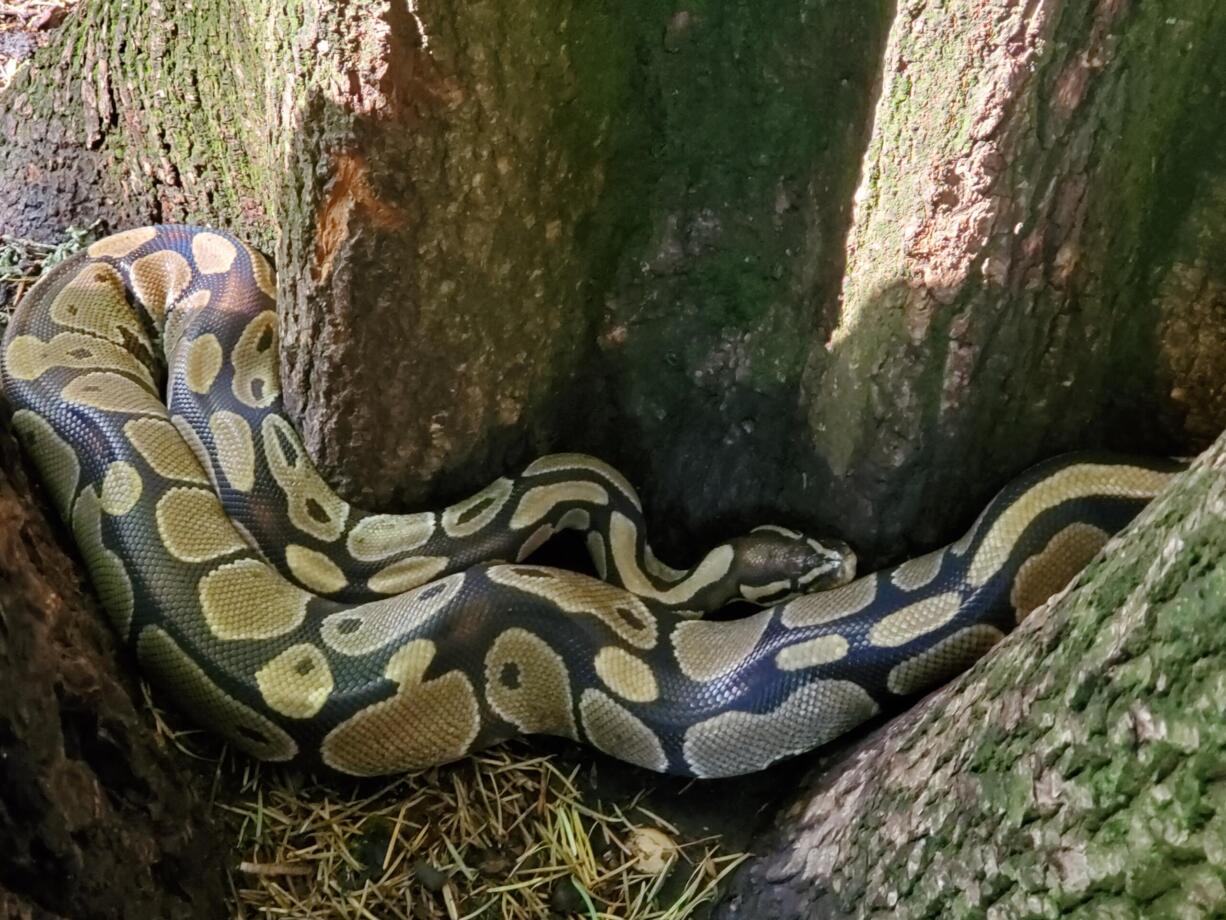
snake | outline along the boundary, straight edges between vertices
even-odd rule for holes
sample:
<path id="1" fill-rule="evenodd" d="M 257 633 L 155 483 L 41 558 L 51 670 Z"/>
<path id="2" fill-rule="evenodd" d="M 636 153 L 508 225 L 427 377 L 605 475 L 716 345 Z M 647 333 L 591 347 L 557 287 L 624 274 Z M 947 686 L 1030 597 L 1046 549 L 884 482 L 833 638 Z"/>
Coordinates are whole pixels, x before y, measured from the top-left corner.
<path id="1" fill-rule="evenodd" d="M 285 409 L 280 388 L 276 274 L 263 254 L 224 230 L 167 224 L 128 230 L 99 240 L 48 270 L 23 298 L 7 325 L 0 354 L 0 379 L 18 438 L 77 547 L 111 624 L 154 686 L 192 719 L 257 759 L 309 763 L 357 777 L 404 772 L 444 764 L 519 734 L 567 737 L 648 770 L 701 778 L 744 775 L 819 746 L 962 672 L 1078 573 L 1183 467 L 1174 460 L 1093 453 L 1062 454 L 1007 483 L 958 541 L 893 567 L 855 578 L 856 557 L 846 543 L 767 524 L 715 547 L 688 569 L 662 563 L 647 541 L 642 500 L 615 467 L 583 453 L 550 454 L 444 509 L 392 515 L 359 509 L 337 494 L 317 471 Z M 595 574 L 533 564 L 531 553 L 562 530 L 579 535 Z"/>

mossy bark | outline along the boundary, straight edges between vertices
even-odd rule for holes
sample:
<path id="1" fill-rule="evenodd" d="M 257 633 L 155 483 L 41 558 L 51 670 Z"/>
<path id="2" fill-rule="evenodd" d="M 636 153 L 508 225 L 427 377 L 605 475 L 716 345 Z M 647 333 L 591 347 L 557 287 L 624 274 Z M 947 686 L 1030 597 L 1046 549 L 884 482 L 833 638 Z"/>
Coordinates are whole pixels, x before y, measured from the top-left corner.
<path id="1" fill-rule="evenodd" d="M 1214 2 L 1180 3 L 1178 10 L 1128 2 L 992 3 L 901 3 L 884 57 L 883 84 L 857 202 L 839 324 L 824 350 L 814 352 L 806 375 L 809 449 L 825 460 L 843 488 L 823 483 L 840 519 L 851 517 L 868 529 L 868 544 L 895 549 L 908 540 L 928 546 L 947 536 L 950 517 L 968 516 L 1009 473 L 1046 455 L 1089 443 L 1167 451 L 1205 445 L 1226 423 L 1226 349 L 1220 260 L 1211 255 L 1226 234 L 1226 214 L 1220 207 L 1226 126 L 1219 109 L 1226 92 L 1226 10 Z M 857 509 L 891 509 L 869 523 Z"/>
<path id="2" fill-rule="evenodd" d="M 1070 916 L 1151 919 L 1226 915 L 1226 722 L 1226 434 L 1093 562 L 1068 591 L 1040 610 L 968 673 L 851 748 L 804 784 L 805 792 L 780 814 L 776 829 L 734 879 L 719 918 L 1005 918 Z"/>

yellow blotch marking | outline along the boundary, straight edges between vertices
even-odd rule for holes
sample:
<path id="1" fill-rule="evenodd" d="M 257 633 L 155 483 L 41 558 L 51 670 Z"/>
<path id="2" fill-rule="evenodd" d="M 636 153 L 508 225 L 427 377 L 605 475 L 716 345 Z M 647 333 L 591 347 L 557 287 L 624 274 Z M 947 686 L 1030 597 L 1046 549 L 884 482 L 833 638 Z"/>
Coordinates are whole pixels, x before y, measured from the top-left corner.
<path id="1" fill-rule="evenodd" d="M 36 379 L 50 367 L 55 366 L 44 358 L 45 343 L 36 337 L 23 335 L 14 337 L 9 343 L 5 351 L 5 368 L 9 376 L 15 379 L 27 381 Z"/>
<path id="2" fill-rule="evenodd" d="M 682 753 L 694 775 L 711 778 L 738 775 L 763 769 L 778 760 L 819 746 L 876 714 L 878 706 L 869 694 L 856 683 L 844 680 L 813 680 L 805 683 L 773 710 L 763 713 L 728 711 L 698 723 L 686 730 Z"/>
<path id="3" fill-rule="evenodd" d="M 557 532 L 551 524 L 542 524 L 526 538 L 516 551 L 515 561 L 519 562 L 524 560 L 548 541 Z"/>
<path id="4" fill-rule="evenodd" d="M 967 580 L 973 586 L 983 585 L 998 571 L 1016 542 L 1033 521 L 1044 512 L 1068 500 L 1096 496 L 1142 499 L 1152 499 L 1165 485 L 1174 474 L 1128 465 L 1086 463 L 1060 469 L 1031 487 L 1004 510 L 991 524 L 976 552 L 968 569 Z"/>
<path id="5" fill-rule="evenodd" d="M 134 607 L 134 598 L 132 584 L 122 559 L 104 544 L 102 529 L 102 507 L 94 488 L 87 488 L 82 493 L 73 511 L 72 526 L 75 539 L 89 570 L 91 580 L 118 634 L 126 640 Z"/>
<path id="6" fill-rule="evenodd" d="M 579 508 L 572 508 L 561 517 L 557 523 L 557 531 L 567 530 L 586 531 L 591 528 L 591 516 L 585 509 Z"/>
<path id="7" fill-rule="evenodd" d="M 597 458 L 589 455 L 577 453 L 560 453 L 543 456 L 531 463 L 524 471 L 525 476 L 580 470 L 593 474 L 605 480 L 625 495 L 636 508 L 641 506 L 639 496 L 631 484 L 617 469 Z"/>
<path id="8" fill-rule="evenodd" d="M 895 568 L 890 576 L 894 585 L 903 590 L 915 590 L 926 586 L 936 577 L 946 552 L 942 549 L 927 554 L 908 561 Z"/>
<path id="9" fill-rule="evenodd" d="M 67 401 L 101 410 L 133 414 L 163 416 L 167 413 L 161 399 L 134 381 L 122 375 L 109 372 L 91 372 L 71 380 L 61 392 Z"/>
<path id="10" fill-rule="evenodd" d="M 641 703 L 651 702 L 658 698 L 659 690 L 654 674 L 648 664 L 625 650 L 614 646 L 606 646 L 599 651 L 595 658 L 594 664 L 597 675 L 614 694 L 629 701 Z"/>
<path id="11" fill-rule="evenodd" d="M 510 522 L 510 527 L 517 530 L 532 525 L 546 516 L 557 506 L 564 503 L 581 502 L 601 506 L 608 505 L 609 496 L 606 490 L 597 484 L 589 482 L 576 481 L 552 484 L 529 489 L 520 500 Z"/>
<path id="12" fill-rule="evenodd" d="M 784 648 L 776 655 L 776 664 L 779 669 L 787 671 L 806 669 L 840 660 L 847 655 L 849 648 L 848 642 L 841 635 L 832 634 L 801 642 Z"/>
<path id="13" fill-rule="evenodd" d="M 757 586 L 745 584 L 741 588 L 741 594 L 747 600 L 754 603 L 761 603 L 766 599 L 780 596 L 790 587 L 791 583 L 789 579 L 782 579 L 777 581 Z"/>
<path id="14" fill-rule="evenodd" d="M 649 650 L 658 642 L 658 626 L 655 618 L 641 600 L 622 589 L 577 573 L 537 566 L 515 564 L 494 566 L 486 570 L 486 576 L 492 580 L 544 598 L 568 612 L 596 617 L 612 630 L 625 642 L 639 649 Z"/>
<path id="15" fill-rule="evenodd" d="M 104 475 L 100 500 L 101 509 L 110 516 L 121 516 L 127 514 L 138 502 L 143 490 L 141 477 L 132 465 L 124 461 L 116 461 L 109 465 Z"/>
<path id="16" fill-rule="evenodd" d="M 221 565 L 207 573 L 199 582 L 199 594 L 202 611 L 210 629 L 217 638 L 227 640 L 272 638 L 290 632 L 302 623 L 311 595 L 286 580 L 260 560 L 248 558 Z"/>
<path id="17" fill-rule="evenodd" d="M 782 624 L 789 628 L 802 628 L 821 625 L 858 613 L 868 608 L 877 597 L 877 575 L 869 575 L 841 587 L 793 599 L 784 606 L 781 617 Z"/>
<path id="18" fill-rule="evenodd" d="M 271 709 L 290 718 L 303 719 L 314 717 L 322 708 L 334 688 L 334 680 L 325 655 L 314 645 L 302 643 L 290 647 L 276 656 L 256 672 L 256 680 L 261 696 Z"/>
<path id="19" fill-rule="evenodd" d="M 321 745 L 322 758 L 330 767 L 352 775 L 369 776 L 403 772 L 448 762 L 465 756 L 480 731 L 480 711 L 472 683 L 461 671 L 450 671 L 428 682 L 423 677 L 435 654 L 434 643 L 421 639 L 410 642 L 393 654 L 386 667 L 385 676 L 398 684 L 398 692 L 391 698 L 368 706 L 330 732 Z"/>
<path id="20" fill-rule="evenodd" d="M 658 737 L 645 723 L 602 691 L 589 689 L 584 691 L 580 699 L 580 712 L 582 724 L 588 741 L 597 748 L 618 758 L 660 773 L 668 767 L 667 757 Z"/>
<path id="21" fill-rule="evenodd" d="M 681 605 L 703 589 L 719 581 L 726 576 L 734 559 L 734 549 L 729 545 L 724 545 L 710 552 L 695 569 L 692 574 L 664 590 L 657 589 L 640 569 L 637 554 L 638 531 L 634 522 L 619 512 L 613 512 L 610 518 L 609 537 L 613 565 L 626 589 L 636 595 L 653 599 L 668 605 Z"/>
<path id="22" fill-rule="evenodd" d="M 277 327 L 276 314 L 272 309 L 260 313 L 248 323 L 231 353 L 231 360 L 234 370 L 232 389 L 235 396 L 242 403 L 253 408 L 267 407 L 273 403 L 280 393 L 280 388 L 277 346 Z"/>
<path id="23" fill-rule="evenodd" d="M 192 239 L 192 253 L 198 270 L 205 275 L 222 273 L 229 271 L 237 255 L 236 246 L 224 237 L 210 232 L 199 232 Z"/>
<path id="24" fill-rule="evenodd" d="M 337 540 L 344 531 L 351 509 L 320 477 L 303 448 L 296 432 L 283 417 L 268 414 L 262 423 L 261 430 L 265 458 L 271 473 L 286 496 L 291 523 L 300 530 L 326 542 Z"/>
<path id="25" fill-rule="evenodd" d="M 218 410 L 209 418 L 209 426 L 216 448 L 216 458 L 231 488 L 247 493 L 253 488 L 255 472 L 255 450 L 252 432 L 246 420 L 237 414 L 226 410 Z"/>
<path id="26" fill-rule="evenodd" d="M 960 592 L 952 591 L 931 596 L 908 605 L 884 617 L 874 624 L 869 633 L 869 642 L 880 647 L 898 647 L 946 625 L 957 613 L 963 600 Z"/>
<path id="27" fill-rule="evenodd" d="M 211 389 L 221 368 L 224 359 L 223 350 L 217 338 L 211 334 L 204 334 L 188 342 L 184 364 L 184 379 L 189 389 L 198 394 L 205 394 Z"/>
<path id="28" fill-rule="evenodd" d="M 62 519 L 68 521 L 80 477 L 80 462 L 74 449 L 54 429 L 48 422 L 34 411 L 23 409 L 12 414 L 13 425 L 23 447 L 34 462 Z"/>
<path id="29" fill-rule="evenodd" d="M 513 489 L 513 482 L 506 477 L 496 480 L 484 489 L 465 500 L 449 507 L 443 511 L 441 518 L 445 532 L 450 536 L 457 538 L 471 535 L 481 530 L 495 518 L 510 496 Z"/>
<path id="30" fill-rule="evenodd" d="M 153 377 L 148 367 L 125 348 L 94 336 L 80 333 L 61 332 L 46 343 L 33 336 L 17 336 L 9 344 L 5 354 L 6 371 L 16 380 L 34 380 L 53 367 L 126 371 L 153 386 Z"/>
<path id="31" fill-rule="evenodd" d="M 522 628 L 510 628 L 499 634 L 485 658 L 486 696 L 492 709 L 501 717 L 526 733 L 547 733 L 572 738 L 577 737 L 572 708 L 572 699 L 567 669 L 564 660 L 545 640 Z"/>
<path id="32" fill-rule="evenodd" d="M 105 257 L 122 258 L 149 241 L 155 238 L 157 232 L 154 227 L 142 227 L 111 235 L 90 245 L 87 250 L 89 257 L 94 258 Z"/>
<path id="33" fill-rule="evenodd" d="M 210 491 L 185 487 L 176 487 L 167 491 L 157 502 L 155 513 L 159 535 L 168 552 L 181 561 L 192 563 L 204 562 L 247 548 L 247 545 L 230 521 L 216 495 Z"/>
<path id="34" fill-rule="evenodd" d="M 457 595 L 464 581 L 464 573 L 457 573 L 398 595 L 326 616 L 320 627 L 321 636 L 328 647 L 348 656 L 365 655 L 387 646 L 403 637 L 428 625 Z"/>
<path id="35" fill-rule="evenodd" d="M 346 586 L 347 579 L 339 567 L 325 555 L 317 551 L 291 543 L 286 549 L 286 562 L 293 575 L 308 589 L 319 594 L 333 594 Z"/>
<path id="36" fill-rule="evenodd" d="M 698 620 L 681 622 L 675 626 L 672 635 L 674 655 L 682 672 L 692 680 L 704 682 L 717 679 L 731 673 L 744 664 L 758 644 L 770 621 L 770 612 L 765 611 L 747 617 L 723 622 Z"/>
<path id="37" fill-rule="evenodd" d="M 964 670 L 1004 637 L 1001 631 L 989 625 L 977 624 L 959 631 L 892 668 L 887 677 L 887 687 L 891 692 L 901 695 L 908 695 L 924 691 L 940 684 Z"/>
<path id="38" fill-rule="evenodd" d="M 62 288 L 52 301 L 49 311 L 50 318 L 61 326 L 102 338 L 122 346 L 129 340 L 135 340 L 151 351 L 151 346 L 136 311 L 129 305 L 122 277 L 115 269 L 105 263 L 87 263 L 77 275 Z"/>
<path id="39" fill-rule="evenodd" d="M 368 562 L 381 560 L 391 555 L 415 549 L 428 541 L 435 529 L 435 517 L 433 513 L 425 512 L 417 514 L 397 515 L 368 515 L 354 524 L 347 538 L 347 549 L 355 559 Z"/>
<path id="40" fill-rule="evenodd" d="M 186 258 L 173 250 L 167 249 L 149 254 L 134 261 L 130 268 L 130 276 L 133 289 L 140 301 L 157 321 L 162 321 L 168 308 L 178 299 L 191 281 L 192 269 Z"/>
<path id="41" fill-rule="evenodd" d="M 298 752 L 297 745 L 287 733 L 270 720 L 227 693 L 212 680 L 192 655 L 185 651 L 162 629 L 151 625 L 142 631 L 136 647 L 142 670 L 157 684 L 172 694 L 175 701 L 195 722 L 216 733 L 247 754 L 263 760 L 284 761 L 292 759 Z"/>
<path id="42" fill-rule="evenodd" d="M 179 433 L 171 423 L 163 419 L 139 418 L 128 421 L 123 428 L 124 434 L 142 459 L 160 476 L 167 479 L 187 481 L 207 485 L 209 481 L 205 472 Z"/>
<path id="43" fill-rule="evenodd" d="M 250 247 L 244 246 L 249 258 L 253 277 L 258 287 L 270 298 L 275 300 L 277 292 L 276 287 L 275 274 L 264 256 Z"/>
<path id="44" fill-rule="evenodd" d="M 385 594 L 397 594 L 424 584 L 435 578 L 446 569 L 449 561 L 446 557 L 426 556 L 409 558 L 390 564 L 368 578 L 368 586 L 373 591 Z"/>
<path id="45" fill-rule="evenodd" d="M 1106 531 L 1088 524 L 1077 522 L 1069 525 L 1053 536 L 1043 549 L 1026 560 L 1019 568 L 1014 580 L 1010 598 L 1019 621 L 1067 585 L 1082 570 L 1107 542 L 1110 536 Z"/>

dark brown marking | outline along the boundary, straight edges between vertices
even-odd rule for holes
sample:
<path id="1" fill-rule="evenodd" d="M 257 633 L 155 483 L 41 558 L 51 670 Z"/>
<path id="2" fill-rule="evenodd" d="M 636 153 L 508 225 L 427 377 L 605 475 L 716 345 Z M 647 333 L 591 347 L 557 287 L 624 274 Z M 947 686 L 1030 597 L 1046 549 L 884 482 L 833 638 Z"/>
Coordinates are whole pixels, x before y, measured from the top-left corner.
<path id="1" fill-rule="evenodd" d="M 520 669 L 518 664 L 514 662 L 508 662 L 503 665 L 500 673 L 499 678 L 501 684 L 508 689 L 514 690 L 519 688 L 521 684 L 520 675 Z"/>
<path id="2" fill-rule="evenodd" d="M 628 626 L 637 631 L 645 628 L 646 624 L 640 616 L 633 610 L 622 606 L 618 606 L 614 608 L 616 612 Z"/>
<path id="3" fill-rule="evenodd" d="M 307 498 L 305 504 L 306 509 L 311 518 L 318 522 L 326 524 L 331 522 L 331 517 L 323 507 L 314 498 Z"/>
<path id="4" fill-rule="evenodd" d="M 419 595 L 419 599 L 424 600 L 430 600 L 447 589 L 447 585 L 442 582 L 438 582 L 422 590 Z"/>
<path id="5" fill-rule="evenodd" d="M 238 733 L 244 737 L 255 742 L 260 745 L 265 746 L 270 743 L 268 737 L 264 734 L 258 731 L 241 725 L 237 727 Z"/>
<path id="6" fill-rule="evenodd" d="M 494 502 L 493 496 L 487 496 L 462 513 L 457 519 L 456 523 L 462 525 L 467 523 L 477 517 Z"/>

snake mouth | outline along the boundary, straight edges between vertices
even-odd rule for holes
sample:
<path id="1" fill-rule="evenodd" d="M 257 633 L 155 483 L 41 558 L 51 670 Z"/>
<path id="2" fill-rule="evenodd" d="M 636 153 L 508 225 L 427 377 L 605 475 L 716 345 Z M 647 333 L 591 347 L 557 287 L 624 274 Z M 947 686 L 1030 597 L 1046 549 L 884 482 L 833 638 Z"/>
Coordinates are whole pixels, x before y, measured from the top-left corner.
<path id="1" fill-rule="evenodd" d="M 857 565 L 857 556 L 849 544 L 842 540 L 832 539 L 815 540 L 810 538 L 808 542 L 817 558 L 817 563 L 798 581 L 803 590 L 826 590 L 847 584 L 855 577 Z"/>

